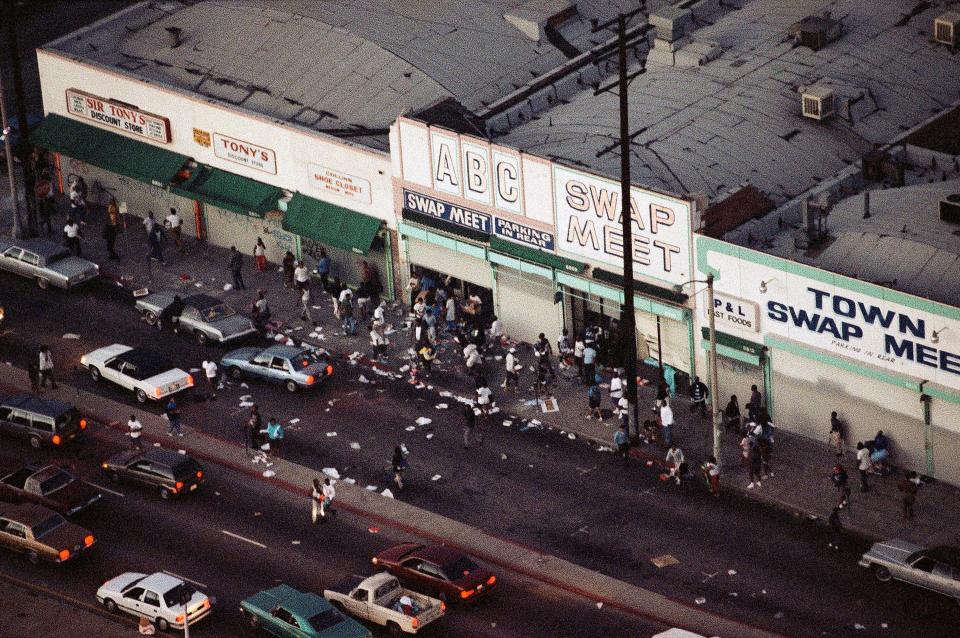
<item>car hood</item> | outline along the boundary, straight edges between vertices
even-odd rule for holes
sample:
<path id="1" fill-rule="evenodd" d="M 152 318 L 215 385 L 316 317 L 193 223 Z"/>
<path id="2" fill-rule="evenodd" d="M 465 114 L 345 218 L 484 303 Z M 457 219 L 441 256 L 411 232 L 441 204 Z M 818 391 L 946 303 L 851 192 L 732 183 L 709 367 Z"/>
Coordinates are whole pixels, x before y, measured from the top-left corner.
<path id="1" fill-rule="evenodd" d="M 119 593 L 130 584 L 138 579 L 145 578 L 146 574 L 134 572 L 126 572 L 115 577 L 104 583 L 100 589 L 104 591 Z"/>
<path id="2" fill-rule="evenodd" d="M 875 543 L 867 553 L 869 556 L 899 563 L 904 563 L 907 557 L 912 554 L 924 548 L 908 541 L 897 539 L 893 539 L 883 542 Z"/>
<path id="3" fill-rule="evenodd" d="M 262 350 L 256 347 L 243 347 L 230 351 L 222 358 L 221 362 L 222 364 L 227 361 L 230 360 L 234 362 L 247 363 L 257 354 Z"/>
<path id="4" fill-rule="evenodd" d="M 85 274 L 98 271 L 97 265 L 85 259 L 74 256 L 69 256 L 47 265 L 47 269 L 61 274 L 68 278 L 76 275 Z"/>
<path id="5" fill-rule="evenodd" d="M 47 497 L 63 506 L 68 510 L 75 507 L 84 506 L 92 500 L 100 496 L 100 492 L 89 484 L 79 480 L 75 480 L 52 493 Z"/>
<path id="6" fill-rule="evenodd" d="M 77 548 L 83 549 L 84 544 L 84 538 L 91 533 L 84 528 L 73 523 L 68 522 L 59 526 L 40 538 L 39 541 L 49 546 L 57 551 L 64 549 L 68 549 L 73 554 Z"/>
<path id="7" fill-rule="evenodd" d="M 249 318 L 236 314 L 220 319 L 205 324 L 218 331 L 224 336 L 228 336 L 240 333 L 254 330 L 252 323 Z"/>

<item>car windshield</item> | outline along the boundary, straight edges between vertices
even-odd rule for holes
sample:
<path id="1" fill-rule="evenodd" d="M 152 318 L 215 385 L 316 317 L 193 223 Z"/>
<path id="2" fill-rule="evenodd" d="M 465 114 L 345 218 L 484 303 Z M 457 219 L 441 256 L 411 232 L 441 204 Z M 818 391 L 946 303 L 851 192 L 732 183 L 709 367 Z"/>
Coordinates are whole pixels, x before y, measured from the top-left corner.
<path id="1" fill-rule="evenodd" d="M 56 424 L 58 431 L 62 429 L 65 426 L 76 420 L 79 415 L 75 409 L 71 409 L 71 410 L 61 415 L 56 418 Z"/>
<path id="2" fill-rule="evenodd" d="M 463 556 L 443 566 L 443 571 L 450 579 L 455 580 L 468 575 L 480 567 L 468 557 Z"/>
<path id="3" fill-rule="evenodd" d="M 58 490 L 69 484 L 74 478 L 66 472 L 60 471 L 43 480 L 40 484 L 40 490 L 42 494 L 49 494 Z"/>
<path id="4" fill-rule="evenodd" d="M 320 362 L 323 360 L 323 356 L 321 352 L 317 350 L 303 350 L 291 359 L 295 370 L 301 370 Z"/>
<path id="5" fill-rule="evenodd" d="M 200 310 L 200 314 L 204 321 L 211 322 L 235 315 L 237 313 L 229 306 L 225 304 L 219 304 Z"/>
<path id="6" fill-rule="evenodd" d="M 163 596 L 167 608 L 173 607 L 191 599 L 196 590 L 189 583 L 181 583 L 168 590 Z"/>
<path id="7" fill-rule="evenodd" d="M 65 523 L 65 519 L 60 514 L 53 514 L 31 528 L 35 539 L 39 539 L 60 526 Z"/>
<path id="8" fill-rule="evenodd" d="M 329 609 L 310 618 L 309 622 L 315 631 L 321 632 L 338 624 L 345 620 L 344 616 L 336 609 Z"/>

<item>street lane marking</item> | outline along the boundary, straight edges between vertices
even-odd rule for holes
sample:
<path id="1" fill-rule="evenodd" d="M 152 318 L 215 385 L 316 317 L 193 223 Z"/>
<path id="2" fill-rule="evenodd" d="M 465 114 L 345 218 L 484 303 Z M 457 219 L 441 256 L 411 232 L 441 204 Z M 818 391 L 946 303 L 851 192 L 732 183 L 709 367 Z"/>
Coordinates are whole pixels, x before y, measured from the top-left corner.
<path id="1" fill-rule="evenodd" d="M 193 584 L 203 589 L 208 589 L 208 586 L 205 584 L 188 578 L 172 572 L 165 570 L 161 570 L 166 574 L 182 580 Z"/>
<path id="2" fill-rule="evenodd" d="M 221 530 L 223 534 L 224 534 L 237 539 L 259 547 L 265 549 L 267 548 L 267 546 L 258 542 L 228 531 L 226 530 Z"/>
<path id="3" fill-rule="evenodd" d="M 121 497 L 125 496 L 124 494 L 119 492 L 99 485 L 91 482 L 87 482 L 92 486 L 98 489 Z"/>

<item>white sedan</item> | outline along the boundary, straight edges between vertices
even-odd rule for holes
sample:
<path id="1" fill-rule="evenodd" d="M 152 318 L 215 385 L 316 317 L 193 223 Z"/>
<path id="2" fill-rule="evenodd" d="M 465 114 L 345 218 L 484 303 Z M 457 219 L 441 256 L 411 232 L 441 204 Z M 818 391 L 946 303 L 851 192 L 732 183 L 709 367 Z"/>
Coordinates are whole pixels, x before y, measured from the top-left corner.
<path id="1" fill-rule="evenodd" d="M 152 621 L 158 630 L 164 631 L 170 628 L 183 629 L 185 622 L 192 624 L 208 615 L 212 608 L 212 601 L 208 596 L 198 591 L 191 585 L 176 577 L 163 572 L 159 572 L 149 575 L 133 572 L 126 572 L 104 583 L 95 594 L 97 599 L 110 613 L 123 612 L 138 617 L 145 617 Z"/>
<path id="2" fill-rule="evenodd" d="M 162 355 L 154 351 L 143 348 L 133 348 L 120 344 L 114 344 L 91 352 L 81 357 L 80 364 L 88 370 L 93 381 L 107 380 L 134 392 L 138 402 L 145 403 L 148 399 L 158 400 L 194 385 L 193 377 L 183 370 L 176 368 Z"/>

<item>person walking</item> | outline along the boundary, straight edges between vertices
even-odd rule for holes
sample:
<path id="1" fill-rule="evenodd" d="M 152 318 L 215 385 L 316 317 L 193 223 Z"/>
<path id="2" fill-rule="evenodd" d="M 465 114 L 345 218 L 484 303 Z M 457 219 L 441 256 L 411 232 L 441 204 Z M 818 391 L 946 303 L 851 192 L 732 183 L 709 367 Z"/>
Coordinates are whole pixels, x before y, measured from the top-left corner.
<path id="1" fill-rule="evenodd" d="M 614 446 L 618 455 L 622 456 L 624 465 L 628 464 L 629 460 L 629 455 L 630 441 L 628 433 L 628 426 L 622 424 L 616 431 L 614 434 L 613 440 Z"/>
<path id="2" fill-rule="evenodd" d="M 133 445 L 139 450 L 143 449 L 141 438 L 143 425 L 134 414 L 131 414 L 127 424 L 129 436 L 131 439 Z"/>
<path id="3" fill-rule="evenodd" d="M 301 315 L 300 317 L 301 321 L 308 321 L 314 325 L 314 326 L 319 325 L 319 322 L 314 320 L 311 310 L 311 292 L 309 286 L 301 288 L 300 302 L 301 310 Z"/>
<path id="4" fill-rule="evenodd" d="M 452 332 L 457 326 L 457 303 L 455 295 L 450 294 L 445 303 L 445 314 L 446 328 L 447 332 Z"/>
<path id="5" fill-rule="evenodd" d="M 613 375 L 610 381 L 609 390 L 610 399 L 614 410 L 617 410 L 620 399 L 622 399 L 624 395 L 624 386 L 619 369 L 613 372 Z"/>
<path id="6" fill-rule="evenodd" d="M 262 418 L 259 412 L 258 404 L 254 404 L 250 409 L 249 417 L 246 423 L 246 443 L 247 449 L 255 451 L 259 449 L 257 441 L 262 424 Z"/>
<path id="7" fill-rule="evenodd" d="M 282 267 L 284 279 L 284 286 L 287 288 L 293 288 L 294 274 L 296 263 L 296 259 L 293 253 L 287 250 L 282 260 Z"/>
<path id="8" fill-rule="evenodd" d="M 309 280 L 310 276 L 309 271 L 302 260 L 298 260 L 294 269 L 294 282 L 297 289 L 301 291 L 309 286 Z"/>
<path id="9" fill-rule="evenodd" d="M 477 441 L 481 446 L 483 443 L 482 433 L 477 430 L 476 411 L 473 402 L 469 402 L 464 404 L 463 415 L 464 419 L 463 432 L 463 441 L 464 449 L 469 449 L 475 437 Z"/>
<path id="10" fill-rule="evenodd" d="M 588 385 L 587 395 L 588 401 L 588 412 L 586 416 L 587 419 L 592 419 L 595 414 L 598 421 L 602 421 L 603 417 L 601 409 L 601 392 L 598 384 L 594 382 Z"/>
<path id="11" fill-rule="evenodd" d="M 154 227 L 157 223 L 153 211 L 148 211 L 147 216 L 143 219 L 143 223 L 147 237 L 149 238 L 152 232 Z"/>
<path id="12" fill-rule="evenodd" d="M 831 533 L 831 539 L 828 545 L 828 547 L 838 552 L 841 550 L 840 544 L 841 545 L 843 526 L 840 517 L 840 507 L 834 507 L 829 517 L 828 522 Z"/>
<path id="13" fill-rule="evenodd" d="M 583 362 L 584 364 L 584 383 L 589 386 L 596 383 L 596 364 L 597 352 L 593 343 L 585 343 Z"/>
<path id="14" fill-rule="evenodd" d="M 748 410 L 748 417 L 750 421 L 757 421 L 759 415 L 759 411 L 763 404 L 762 396 L 758 389 L 758 386 L 754 384 L 755 385 L 751 385 L 751 396 L 749 401 L 746 406 Z"/>
<path id="15" fill-rule="evenodd" d="M 534 345 L 534 351 L 537 361 L 537 365 L 542 374 L 548 374 L 551 380 L 555 378 L 555 371 L 551 361 L 552 349 L 552 345 L 546 337 L 544 333 L 539 333 L 537 342 Z"/>
<path id="16" fill-rule="evenodd" d="M 336 491 L 330 478 L 325 478 L 322 490 L 322 498 L 320 510 L 321 519 L 326 523 L 328 513 L 335 517 L 337 513 L 332 504 L 336 496 Z"/>
<path id="17" fill-rule="evenodd" d="M 339 304 L 339 308 L 342 328 L 345 335 L 352 336 L 356 335 L 356 320 L 354 316 L 354 308 L 352 292 L 349 288 L 345 288 L 340 297 Z"/>
<path id="18" fill-rule="evenodd" d="M 261 237 L 257 237 L 257 239 L 253 251 L 256 267 L 259 272 L 265 272 L 267 262 L 266 255 L 266 246 Z"/>
<path id="19" fill-rule="evenodd" d="M 314 478 L 312 482 L 311 497 L 311 519 L 313 524 L 316 524 L 319 517 L 323 498 L 323 487 L 319 478 Z"/>
<path id="20" fill-rule="evenodd" d="M 204 371 L 209 393 L 206 398 L 212 401 L 217 398 L 216 392 L 218 384 L 217 380 L 218 374 L 218 366 L 214 360 L 204 360 L 201 365 L 201 366 Z"/>
<path id="21" fill-rule="evenodd" d="M 120 225 L 120 213 L 118 203 L 114 197 L 110 197 L 107 208 L 108 223 L 116 227 Z"/>
<path id="22" fill-rule="evenodd" d="M 39 366 L 37 361 L 31 361 L 28 367 L 28 375 L 31 386 L 31 392 L 34 396 L 40 392 L 40 375 Z"/>
<path id="23" fill-rule="evenodd" d="M 242 275 L 242 254 L 237 251 L 236 246 L 231 246 L 230 251 L 229 268 L 231 272 L 233 280 L 233 287 L 239 290 L 243 290 L 246 289 Z"/>
<path id="24" fill-rule="evenodd" d="M 850 489 L 848 483 L 848 476 L 842 465 L 838 463 L 834 467 L 833 472 L 831 476 L 831 480 L 838 492 L 838 503 L 837 507 L 841 509 L 845 507 L 849 504 Z"/>
<path id="25" fill-rule="evenodd" d="M 770 467 L 772 452 L 772 447 L 774 439 L 774 427 L 770 416 L 765 407 L 760 410 L 759 432 L 757 435 L 757 441 L 760 453 L 762 464 L 762 476 L 764 479 L 775 476 Z"/>
<path id="26" fill-rule="evenodd" d="M 86 184 L 82 177 L 77 177 L 74 181 L 70 183 L 69 193 L 70 205 L 70 213 L 71 217 L 79 221 L 80 224 L 86 225 L 86 218 L 87 206 L 86 202 L 87 190 Z"/>
<path id="27" fill-rule="evenodd" d="M 51 351 L 47 345 L 41 345 L 38 356 L 39 384 L 39 388 L 45 388 L 49 379 L 51 389 L 56 389 L 57 385 L 53 376 L 54 362 Z"/>
<path id="28" fill-rule="evenodd" d="M 119 260 L 119 256 L 115 250 L 115 245 L 118 233 L 116 225 L 108 220 L 104 225 L 102 232 L 102 237 L 105 242 L 109 260 Z"/>
<path id="29" fill-rule="evenodd" d="M 81 248 L 80 239 L 82 235 L 80 227 L 72 217 L 69 216 L 63 229 L 64 243 L 74 256 L 81 257 Z"/>
<path id="30" fill-rule="evenodd" d="M 432 374 L 432 365 L 433 361 L 436 357 L 436 352 L 434 346 L 428 342 L 423 342 L 418 351 L 419 360 L 424 373 L 424 377 L 429 379 Z"/>
<path id="31" fill-rule="evenodd" d="M 857 467 L 860 475 L 860 488 L 861 492 L 869 492 L 868 476 L 873 466 L 870 457 L 870 451 L 862 441 L 857 443 L 856 450 Z"/>
<path id="32" fill-rule="evenodd" d="M 329 282 L 329 278 L 331 270 L 331 260 L 324 248 L 320 248 L 319 257 L 315 268 L 315 272 L 319 277 L 322 287 L 325 292 L 329 292 L 330 283 Z"/>
<path id="33" fill-rule="evenodd" d="M 170 329 L 177 333 L 179 325 L 179 320 L 185 308 L 185 304 L 179 294 L 174 296 L 172 302 L 161 310 L 157 322 L 158 330 Z"/>
<path id="34" fill-rule="evenodd" d="M 749 447 L 748 465 L 749 475 L 749 482 L 747 488 L 750 489 L 761 486 L 762 472 L 762 454 L 759 445 L 756 440 L 751 437 L 751 441 Z"/>
<path id="35" fill-rule="evenodd" d="M 708 483 L 712 495 L 715 497 L 720 497 L 720 469 L 716 458 L 711 455 L 706 460 L 701 467 L 701 470 Z"/>
<path id="36" fill-rule="evenodd" d="M 669 447 L 673 445 L 672 433 L 672 429 L 674 422 L 674 416 L 672 408 L 668 400 L 660 409 L 660 424 L 664 443 Z"/>
<path id="37" fill-rule="evenodd" d="M 282 448 L 285 433 L 284 428 L 276 417 L 271 417 L 268 421 L 266 428 L 266 434 L 269 441 L 271 449 L 277 458 L 281 458 L 282 454 Z"/>
<path id="38" fill-rule="evenodd" d="M 671 445 L 668 450 L 666 455 L 665 460 L 669 468 L 669 477 L 673 478 L 678 486 L 681 484 L 681 478 L 687 473 L 687 464 L 685 460 L 685 456 L 681 448 L 675 445 Z"/>
<path id="39" fill-rule="evenodd" d="M 725 430 L 727 432 L 739 432 L 741 425 L 741 414 L 738 400 L 736 395 L 732 395 L 723 413 Z"/>
<path id="40" fill-rule="evenodd" d="M 175 433 L 178 437 L 183 437 L 181 426 L 181 412 L 176 402 L 175 398 L 171 397 L 165 407 L 165 414 L 169 423 L 169 427 L 167 433 L 168 436 L 174 436 Z"/>
<path id="41" fill-rule="evenodd" d="M 183 221 L 175 208 L 171 207 L 169 215 L 165 218 L 164 225 L 169 231 L 174 240 L 176 248 L 181 254 L 185 254 L 185 250 L 183 246 L 182 237 L 182 231 Z"/>
<path id="42" fill-rule="evenodd" d="M 706 405 L 706 399 L 708 398 L 709 392 L 706 385 L 700 380 L 699 376 L 695 376 L 690 388 L 690 397 L 691 401 L 690 408 L 691 413 L 699 411 L 701 418 L 705 418 L 707 414 Z"/>
<path id="43" fill-rule="evenodd" d="M 842 423 L 838 417 L 836 411 L 832 411 L 830 419 L 831 425 L 829 433 L 829 445 L 834 451 L 836 458 L 841 459 L 844 455 L 845 450 L 844 439 L 844 428 Z"/>
<path id="44" fill-rule="evenodd" d="M 260 288 L 257 293 L 257 298 L 253 304 L 251 313 L 255 328 L 262 334 L 266 334 L 272 314 L 268 303 L 266 299 L 266 291 Z"/>
<path id="45" fill-rule="evenodd" d="M 584 358 L 585 344 L 582 334 L 578 334 L 573 347 L 573 355 L 577 373 L 577 379 L 579 383 L 583 383 L 584 375 Z"/>
<path id="46" fill-rule="evenodd" d="M 752 432 L 743 432 L 743 435 L 739 443 L 739 447 L 741 452 L 741 467 L 749 469 L 751 449 L 754 447 L 754 441 Z"/>
<path id="47" fill-rule="evenodd" d="M 476 401 L 478 409 L 480 409 L 482 415 L 485 417 L 489 416 L 492 403 L 492 391 L 489 387 L 486 378 L 481 375 L 476 378 L 476 391 L 477 397 Z"/>
<path id="48" fill-rule="evenodd" d="M 505 378 L 500 386 L 508 391 L 512 383 L 516 390 L 519 390 L 519 372 L 523 367 L 518 361 L 516 347 L 511 347 L 505 357 Z"/>
<path id="49" fill-rule="evenodd" d="M 910 520 L 914 518 L 914 509 L 916 497 L 918 490 L 918 481 L 916 472 L 912 471 L 908 471 L 906 475 L 898 481 L 897 488 L 902 494 L 902 511 L 904 520 Z"/>
<path id="50" fill-rule="evenodd" d="M 386 359 L 386 354 L 390 341 L 385 335 L 383 331 L 383 325 L 378 325 L 374 323 L 368 325 L 370 340 L 373 351 L 374 358 L 381 361 Z"/>
<path id="51" fill-rule="evenodd" d="M 395 448 L 391 461 L 391 465 L 394 475 L 394 480 L 398 490 L 402 490 L 404 486 L 403 479 L 403 475 L 408 467 L 408 463 L 403 446 L 398 445 Z"/>
<path id="52" fill-rule="evenodd" d="M 150 250 L 148 259 L 159 261 L 161 264 L 166 265 L 162 250 L 163 233 L 162 228 L 159 224 L 155 223 L 151 226 L 148 236 L 148 243 Z"/>

